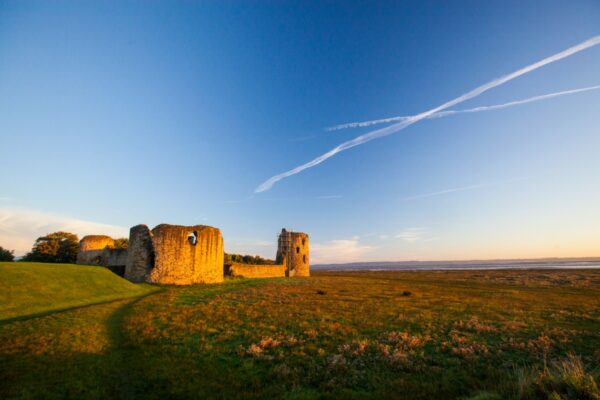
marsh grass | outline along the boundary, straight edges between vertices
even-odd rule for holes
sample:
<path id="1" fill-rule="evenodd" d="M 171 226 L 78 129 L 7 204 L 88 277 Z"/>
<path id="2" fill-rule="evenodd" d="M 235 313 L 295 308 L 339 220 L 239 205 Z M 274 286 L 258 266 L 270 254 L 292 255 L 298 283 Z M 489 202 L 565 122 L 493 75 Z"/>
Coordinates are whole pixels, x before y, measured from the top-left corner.
<path id="1" fill-rule="evenodd" d="M 588 371 L 581 358 L 569 352 L 566 357 L 552 361 L 550 365 L 542 368 L 534 367 L 517 372 L 519 398 L 526 399 L 578 400 L 600 400 L 600 388 L 598 387 L 599 375 L 597 372 Z"/>
<path id="2" fill-rule="evenodd" d="M 85 308 L 0 326 L 0 379 L 8 383 L 0 387 L 0 398 L 13 398 L 275 398 L 311 399 L 316 398 L 492 399 L 591 398 L 597 397 L 568 397 L 573 391 L 579 396 L 598 393 L 596 372 L 600 357 L 600 270 L 578 271 L 465 271 L 316 273 L 308 279 L 234 280 L 216 286 L 168 287 L 146 297 Z"/>

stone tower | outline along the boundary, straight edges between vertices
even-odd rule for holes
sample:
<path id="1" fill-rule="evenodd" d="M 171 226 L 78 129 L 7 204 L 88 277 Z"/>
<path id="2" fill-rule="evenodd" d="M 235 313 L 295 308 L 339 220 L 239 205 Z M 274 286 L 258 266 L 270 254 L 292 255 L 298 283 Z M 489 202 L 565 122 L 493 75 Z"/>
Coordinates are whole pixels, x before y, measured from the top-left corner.
<path id="1" fill-rule="evenodd" d="M 102 265 L 102 256 L 103 250 L 107 247 L 111 248 L 114 247 L 114 241 L 111 237 L 102 235 L 89 235 L 84 237 L 80 240 L 76 263 L 78 264 L 91 265 Z"/>
<path id="2" fill-rule="evenodd" d="M 149 277 L 149 275 L 154 266 L 154 262 L 155 256 L 152 241 L 152 233 L 146 225 L 141 224 L 135 226 L 130 229 L 128 251 L 124 277 L 129 280 L 135 282 L 145 282 Z"/>
<path id="3" fill-rule="evenodd" d="M 278 240 L 278 248 L 276 258 L 276 263 L 280 264 L 284 263 L 286 266 L 286 276 L 291 277 L 297 276 L 300 277 L 306 277 L 310 276 L 309 252 L 309 239 L 306 233 L 288 231 L 283 228 Z"/>
<path id="4" fill-rule="evenodd" d="M 203 283 L 217 283 L 223 281 L 223 267 L 224 261 L 223 240 L 219 229 L 204 225 L 184 226 L 161 224 L 150 230 L 146 225 L 139 225 L 130 229 L 129 247 L 124 277 L 132 281 L 165 284 L 185 285 Z"/>

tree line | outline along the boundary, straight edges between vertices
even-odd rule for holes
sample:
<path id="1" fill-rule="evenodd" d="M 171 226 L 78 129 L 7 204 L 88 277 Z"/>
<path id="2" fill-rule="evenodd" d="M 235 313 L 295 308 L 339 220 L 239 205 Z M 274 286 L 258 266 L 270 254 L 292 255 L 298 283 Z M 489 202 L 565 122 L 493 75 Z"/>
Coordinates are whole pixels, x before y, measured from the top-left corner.
<path id="1" fill-rule="evenodd" d="M 19 260 L 20 261 L 58 263 L 75 263 L 79 244 L 79 239 L 77 235 L 69 232 L 57 231 L 37 238 L 33 245 L 32 250 Z M 14 261 L 14 251 L 5 249 L 0 245 L 0 261 Z M 128 248 L 128 238 L 115 239 L 115 248 Z"/>
<path id="2" fill-rule="evenodd" d="M 259 265 L 271 265 L 276 264 L 274 260 L 262 258 L 262 257 L 257 255 L 253 256 L 249 255 L 231 254 L 225 253 L 224 262 L 226 264 L 237 263 Z"/>

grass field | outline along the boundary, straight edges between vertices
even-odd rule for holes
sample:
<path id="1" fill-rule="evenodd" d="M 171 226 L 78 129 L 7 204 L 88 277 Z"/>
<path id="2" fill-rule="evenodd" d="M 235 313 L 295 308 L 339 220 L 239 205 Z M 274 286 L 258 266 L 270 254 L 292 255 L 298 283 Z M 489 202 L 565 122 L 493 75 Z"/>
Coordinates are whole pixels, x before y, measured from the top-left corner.
<path id="1" fill-rule="evenodd" d="M 131 398 L 135 399 L 196 398 L 277 398 L 300 399 L 324 398 L 461 399 L 600 399 L 597 374 L 600 367 L 600 270 L 576 270 L 568 271 L 489 271 L 316 273 L 310 279 L 232 280 L 218 285 L 166 288 L 150 294 L 143 286 L 138 297 L 54 313 L 41 317 L 0 322 L 0 398 Z"/>
<path id="2" fill-rule="evenodd" d="M 137 297 L 157 289 L 149 285 L 136 285 L 118 277 L 105 268 L 93 266 L 82 266 L 67 264 L 22 263 L 0 262 L 0 321 L 12 318 L 48 313 L 53 311 L 125 298 Z"/>

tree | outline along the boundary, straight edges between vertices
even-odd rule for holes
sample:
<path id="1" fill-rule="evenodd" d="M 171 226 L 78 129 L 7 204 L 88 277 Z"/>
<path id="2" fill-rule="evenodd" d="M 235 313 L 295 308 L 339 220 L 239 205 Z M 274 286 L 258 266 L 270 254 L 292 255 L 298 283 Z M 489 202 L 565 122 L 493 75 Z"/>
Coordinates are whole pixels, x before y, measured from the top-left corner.
<path id="1" fill-rule="evenodd" d="M 14 259 L 14 251 L 5 249 L 1 246 L 0 247 L 0 261 L 13 261 Z"/>
<path id="2" fill-rule="evenodd" d="M 127 249 L 128 247 L 128 238 L 119 238 L 114 240 L 114 248 L 118 248 Z"/>
<path id="3" fill-rule="evenodd" d="M 23 261 L 47 262 L 58 263 L 74 263 L 76 259 L 79 242 L 77 235 L 68 232 L 58 231 L 38 238 L 34 244 L 32 250 L 23 257 Z"/>

